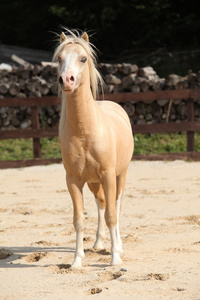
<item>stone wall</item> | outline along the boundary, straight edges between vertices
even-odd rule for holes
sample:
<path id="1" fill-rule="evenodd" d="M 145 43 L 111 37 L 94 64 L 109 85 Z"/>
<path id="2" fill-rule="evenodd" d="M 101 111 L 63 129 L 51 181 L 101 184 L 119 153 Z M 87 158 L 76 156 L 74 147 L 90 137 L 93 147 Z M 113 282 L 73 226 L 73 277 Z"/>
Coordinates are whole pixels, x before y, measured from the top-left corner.
<path id="1" fill-rule="evenodd" d="M 153 67 L 138 68 L 138 66 L 133 64 L 106 64 L 100 63 L 98 67 L 105 81 L 105 93 L 137 92 L 153 91 L 171 89 L 185 89 L 189 88 L 194 89 L 200 88 L 200 71 L 196 74 L 190 73 L 183 78 L 175 74 L 171 74 L 166 78 L 160 78 L 152 68 Z M 13 97 L 38 97 L 57 94 L 57 73 L 56 68 L 49 65 L 45 66 L 28 64 L 18 67 L 14 66 L 10 71 L 4 70 L 0 70 L 0 98 Z M 169 99 L 166 99 L 146 104 L 142 102 L 136 103 L 132 102 L 124 104 L 121 104 L 127 112 L 130 118 L 132 124 L 159 123 L 166 122 L 167 113 L 169 104 Z M 19 128 L 23 129 L 31 127 L 31 121 L 30 108 L 22 107 L 10 107 L 2 107 L 0 110 L 0 129 L 8 129 Z M 60 105 L 53 107 L 47 107 L 40 109 L 40 117 L 41 127 L 57 127 L 60 115 Z M 173 100 L 170 111 L 169 122 L 178 122 L 186 119 L 186 103 L 181 99 Z M 200 122 L 200 99 L 195 99 L 195 120 Z"/>

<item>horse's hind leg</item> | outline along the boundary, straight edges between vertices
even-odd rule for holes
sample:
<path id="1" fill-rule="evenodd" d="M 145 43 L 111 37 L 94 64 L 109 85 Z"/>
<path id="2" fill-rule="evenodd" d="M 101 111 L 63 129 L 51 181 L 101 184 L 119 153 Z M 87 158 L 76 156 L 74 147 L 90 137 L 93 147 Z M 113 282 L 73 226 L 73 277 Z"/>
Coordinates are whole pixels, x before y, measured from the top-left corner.
<path id="1" fill-rule="evenodd" d="M 116 205 L 117 223 L 116 234 L 116 238 L 120 252 L 123 252 L 122 247 L 122 242 L 120 237 L 119 224 L 119 220 L 121 208 L 121 201 L 125 185 L 127 169 L 117 177 L 116 182 Z"/>
<path id="2" fill-rule="evenodd" d="M 118 245 L 117 236 L 117 223 L 116 202 L 116 185 L 117 183 L 115 169 L 112 169 L 105 172 L 104 171 L 103 181 L 102 179 L 103 185 L 103 187 L 105 195 L 106 202 L 105 219 L 110 232 L 111 244 L 111 254 L 112 256 L 111 265 L 118 265 L 122 263 L 122 261 L 120 257 L 120 250 Z"/>
<path id="3" fill-rule="evenodd" d="M 105 235 L 105 209 L 106 205 L 104 192 L 101 184 L 99 183 L 88 183 L 88 185 L 93 194 L 94 194 L 98 210 L 98 226 L 96 236 L 96 240 L 94 245 L 93 248 L 97 250 L 98 249 L 104 249 L 104 245 L 103 243 Z"/>

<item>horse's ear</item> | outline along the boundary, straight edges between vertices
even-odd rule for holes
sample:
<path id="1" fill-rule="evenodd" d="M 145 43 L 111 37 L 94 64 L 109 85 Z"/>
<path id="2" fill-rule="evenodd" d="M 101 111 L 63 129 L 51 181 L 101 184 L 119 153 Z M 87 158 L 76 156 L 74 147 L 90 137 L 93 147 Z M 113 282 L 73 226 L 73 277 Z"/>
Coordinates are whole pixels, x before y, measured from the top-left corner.
<path id="1" fill-rule="evenodd" d="M 85 32 L 84 32 L 81 38 L 84 39 L 88 44 L 89 42 L 89 38 L 87 33 Z"/>
<path id="2" fill-rule="evenodd" d="M 66 36 L 63 31 L 60 36 L 60 44 L 68 38 Z"/>

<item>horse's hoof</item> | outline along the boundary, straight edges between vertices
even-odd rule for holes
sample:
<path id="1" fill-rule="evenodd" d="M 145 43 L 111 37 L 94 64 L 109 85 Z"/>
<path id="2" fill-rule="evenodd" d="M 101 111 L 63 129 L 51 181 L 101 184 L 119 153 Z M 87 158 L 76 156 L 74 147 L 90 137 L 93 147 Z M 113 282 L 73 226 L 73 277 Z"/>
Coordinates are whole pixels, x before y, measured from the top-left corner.
<path id="1" fill-rule="evenodd" d="M 83 267 L 82 266 L 82 258 L 78 257 L 77 256 L 74 260 L 74 261 L 71 266 L 70 268 L 75 269 Z"/>
<path id="2" fill-rule="evenodd" d="M 123 262 L 121 258 L 120 257 L 119 253 L 113 253 L 112 255 L 112 259 L 110 265 L 112 266 L 121 265 Z"/>
<path id="3" fill-rule="evenodd" d="M 104 249 L 104 245 L 102 241 L 96 241 L 94 245 L 93 244 L 93 249 L 97 250 L 101 250 Z"/>

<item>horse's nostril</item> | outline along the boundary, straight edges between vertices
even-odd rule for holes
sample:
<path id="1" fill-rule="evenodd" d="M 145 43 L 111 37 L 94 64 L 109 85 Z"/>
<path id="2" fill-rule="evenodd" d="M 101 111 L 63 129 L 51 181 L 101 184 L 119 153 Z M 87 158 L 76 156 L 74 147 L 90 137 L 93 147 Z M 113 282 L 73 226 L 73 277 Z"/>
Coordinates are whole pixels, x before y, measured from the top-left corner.
<path id="1" fill-rule="evenodd" d="M 59 84 L 62 85 L 63 85 L 63 81 L 62 76 L 60 76 L 58 82 L 59 80 Z"/>
<path id="2" fill-rule="evenodd" d="M 71 76 L 70 79 L 70 81 L 74 82 L 75 80 L 74 76 Z"/>

